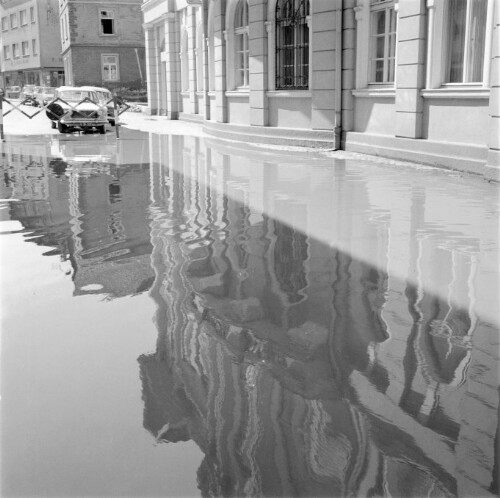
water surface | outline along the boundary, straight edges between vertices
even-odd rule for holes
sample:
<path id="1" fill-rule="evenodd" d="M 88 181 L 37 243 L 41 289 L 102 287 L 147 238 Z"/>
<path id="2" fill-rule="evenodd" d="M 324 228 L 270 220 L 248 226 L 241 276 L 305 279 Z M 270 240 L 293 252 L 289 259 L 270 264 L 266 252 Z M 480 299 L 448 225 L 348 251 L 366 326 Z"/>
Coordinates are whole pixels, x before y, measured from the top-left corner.
<path id="1" fill-rule="evenodd" d="M 260 149 L 192 137 L 124 132 L 123 140 L 91 136 L 44 139 L 3 144 L 0 222 L 2 281 L 2 492 L 3 496 L 481 496 L 498 493 L 498 188 L 477 178 L 428 168 L 404 168 L 386 161 Z"/>

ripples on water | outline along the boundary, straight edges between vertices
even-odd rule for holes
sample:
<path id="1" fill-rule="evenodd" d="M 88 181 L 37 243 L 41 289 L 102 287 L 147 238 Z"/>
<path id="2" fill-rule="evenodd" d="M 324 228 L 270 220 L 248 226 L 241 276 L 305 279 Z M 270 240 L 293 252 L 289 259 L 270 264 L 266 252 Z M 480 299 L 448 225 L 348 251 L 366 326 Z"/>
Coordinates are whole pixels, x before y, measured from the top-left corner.
<path id="1" fill-rule="evenodd" d="M 335 160 L 316 155 L 276 153 L 234 147 L 192 137 L 149 136 L 149 141 L 127 140 L 127 135 L 117 147 L 110 142 L 97 153 L 76 142 L 24 145 L 9 143 L 4 146 L 1 199 L 19 199 L 4 205 L 2 218 L 21 222 L 26 241 L 45 247 L 45 256 L 57 255 L 73 284 L 73 297 L 96 294 L 114 300 L 147 292 L 156 307 L 157 348 L 138 357 L 144 414 L 143 423 L 152 444 L 194 441 L 204 455 L 195 475 L 190 476 L 203 496 L 483 496 L 498 492 L 498 189 L 480 180 L 434 170 L 405 170 L 353 160 Z"/>

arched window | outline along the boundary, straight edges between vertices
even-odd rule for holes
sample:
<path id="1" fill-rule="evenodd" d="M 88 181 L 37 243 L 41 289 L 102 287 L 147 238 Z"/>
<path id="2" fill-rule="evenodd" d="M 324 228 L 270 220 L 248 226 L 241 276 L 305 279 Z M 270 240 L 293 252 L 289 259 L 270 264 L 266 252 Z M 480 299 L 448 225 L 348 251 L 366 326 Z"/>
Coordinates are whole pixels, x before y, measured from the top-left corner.
<path id="1" fill-rule="evenodd" d="M 307 89 L 309 85 L 309 29 L 307 19 L 310 12 L 309 0 L 278 0 L 276 4 L 275 17 L 275 88 L 278 90 Z"/>
<path id="2" fill-rule="evenodd" d="M 249 83 L 249 38 L 248 15 L 248 0 L 239 0 L 235 11 L 234 24 L 235 62 L 235 87 L 248 87 Z"/>

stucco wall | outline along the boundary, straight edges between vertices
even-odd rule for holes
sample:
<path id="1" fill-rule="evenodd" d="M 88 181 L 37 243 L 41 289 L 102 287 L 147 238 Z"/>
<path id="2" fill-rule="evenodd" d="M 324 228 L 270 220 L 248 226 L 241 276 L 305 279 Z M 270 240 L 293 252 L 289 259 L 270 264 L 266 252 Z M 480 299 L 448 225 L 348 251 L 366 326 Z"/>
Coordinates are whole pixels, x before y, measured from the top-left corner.
<path id="1" fill-rule="evenodd" d="M 290 128 L 301 128 L 306 129 L 311 127 L 311 97 L 297 98 L 284 98 L 274 97 L 268 99 L 269 105 L 269 125 L 272 126 Z"/>
<path id="2" fill-rule="evenodd" d="M 424 104 L 423 131 L 423 138 L 425 138 L 436 141 L 477 144 L 478 145 L 487 145 L 489 136 L 483 132 L 489 128 L 489 114 L 488 101 L 469 100 L 459 99 L 435 99 L 429 100 L 425 99 Z"/>
<path id="3" fill-rule="evenodd" d="M 136 5 L 114 3 L 106 5 L 102 2 L 88 3 L 81 3 L 75 4 L 70 2 L 69 6 L 70 10 L 69 14 L 71 31 L 71 43 L 84 43 L 113 45 L 119 45 L 130 44 L 140 46 L 144 46 L 144 34 L 142 28 L 142 14 L 139 1 Z M 102 35 L 100 32 L 100 22 L 99 11 L 102 9 L 114 10 L 114 17 L 115 35 Z"/>
<path id="4" fill-rule="evenodd" d="M 376 98 L 355 98 L 354 123 L 354 131 L 394 136 L 395 132 L 395 106 L 394 99 Z"/>
<path id="5" fill-rule="evenodd" d="M 235 97 L 227 96 L 228 116 L 228 122 L 232 123 L 237 124 L 249 125 L 249 108 L 248 97 L 246 98 Z"/>

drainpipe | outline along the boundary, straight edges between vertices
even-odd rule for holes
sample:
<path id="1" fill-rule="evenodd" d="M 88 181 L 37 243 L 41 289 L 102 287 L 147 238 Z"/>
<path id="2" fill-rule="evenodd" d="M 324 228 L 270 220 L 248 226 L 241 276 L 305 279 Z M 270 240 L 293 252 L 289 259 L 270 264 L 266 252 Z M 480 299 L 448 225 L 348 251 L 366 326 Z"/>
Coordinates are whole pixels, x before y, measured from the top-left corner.
<path id="1" fill-rule="evenodd" d="M 341 149 L 342 132 L 342 36 L 343 38 L 342 29 L 342 0 L 337 0 L 336 5 L 337 5 L 336 12 L 336 33 L 335 37 L 336 45 L 335 76 L 336 81 L 335 84 L 335 118 L 334 141 L 334 150 L 338 150 Z"/>

